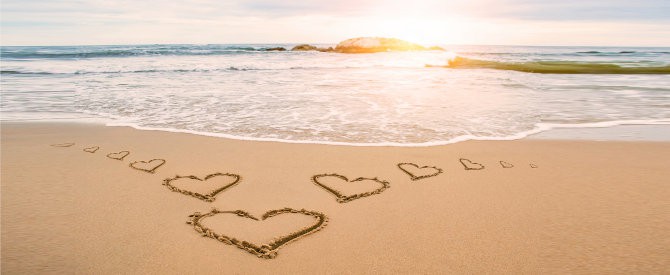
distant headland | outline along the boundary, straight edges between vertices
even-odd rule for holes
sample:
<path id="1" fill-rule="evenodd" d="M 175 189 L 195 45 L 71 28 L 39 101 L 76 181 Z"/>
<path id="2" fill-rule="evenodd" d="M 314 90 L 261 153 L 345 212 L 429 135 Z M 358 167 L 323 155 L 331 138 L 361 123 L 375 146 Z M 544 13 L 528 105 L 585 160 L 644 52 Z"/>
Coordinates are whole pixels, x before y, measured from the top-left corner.
<path id="1" fill-rule="evenodd" d="M 440 51 L 444 51 L 443 48 L 436 46 L 428 47 L 395 38 L 371 37 L 360 37 L 345 40 L 337 44 L 335 48 L 331 47 L 325 48 L 321 48 L 307 44 L 301 44 L 292 48 L 291 51 L 316 51 L 325 52 L 348 53 L 370 53 L 394 51 L 432 51 L 436 50 Z M 264 49 L 267 51 L 286 51 L 287 49 L 279 47 Z"/>

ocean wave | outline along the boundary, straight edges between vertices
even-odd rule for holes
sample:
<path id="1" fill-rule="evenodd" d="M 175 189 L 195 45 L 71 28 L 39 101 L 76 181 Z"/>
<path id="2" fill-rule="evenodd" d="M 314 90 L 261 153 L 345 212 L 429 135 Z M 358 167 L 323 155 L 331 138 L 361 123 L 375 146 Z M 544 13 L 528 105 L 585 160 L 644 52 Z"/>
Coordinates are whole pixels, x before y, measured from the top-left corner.
<path id="1" fill-rule="evenodd" d="M 202 68 L 194 69 L 157 69 L 135 70 L 128 70 L 106 71 L 77 71 L 73 73 L 77 75 L 88 74 L 130 74 L 153 73 L 201 73 L 214 72 L 237 71 L 263 71 L 272 70 L 295 69 L 300 69 L 303 67 L 293 68 L 295 67 L 287 68 L 266 68 L 244 67 L 240 67 L 231 66 L 223 68 L 200 69 Z"/>
<path id="2" fill-rule="evenodd" d="M 57 73 L 47 72 L 37 72 L 27 71 L 7 70 L 2 70 L 1 69 L 0 74 L 5 75 L 50 75 L 55 74 Z"/>
<path id="3" fill-rule="evenodd" d="M 548 52 L 532 52 L 534 51 L 526 52 L 520 52 L 506 51 L 494 52 L 472 51 L 463 52 L 459 51 L 459 53 L 464 54 L 469 54 L 502 55 L 526 55 L 530 54 L 535 55 L 569 55 L 573 54 L 584 55 L 592 54 L 597 55 L 605 55 L 610 54 L 614 55 L 627 54 L 670 54 L 670 51 L 648 51 L 632 50 L 610 51 L 603 51 L 590 50 L 586 51 L 582 51 L 570 52 L 566 51 Z"/>
<path id="4" fill-rule="evenodd" d="M 446 66 L 427 65 L 427 67 L 442 67 L 458 69 L 485 69 L 508 70 L 531 73 L 552 74 L 670 74 L 670 65 L 662 66 L 649 66 L 623 67 L 617 64 L 612 63 L 590 62 L 560 61 L 544 61 L 522 62 L 507 62 L 475 59 L 457 56 L 453 59 L 449 60 Z"/>
<path id="5" fill-rule="evenodd" d="M 628 54 L 639 53 L 636 51 L 626 51 L 610 52 L 592 51 L 579 51 L 581 52 L 577 52 L 577 54 Z M 665 53 L 663 52 L 641 52 L 644 53 Z"/>
<path id="6" fill-rule="evenodd" d="M 252 50 L 241 50 L 230 50 L 208 51 L 111 51 L 89 52 L 67 53 L 13 53 L 3 54 L 4 57 L 10 59 L 79 59 L 94 58 L 117 57 L 149 56 L 164 55 L 218 55 L 233 54 L 243 52 L 251 52 Z"/>
<path id="7" fill-rule="evenodd" d="M 371 64 L 373 65 L 349 66 L 331 66 L 327 65 L 321 66 L 302 66 L 280 67 L 275 67 L 271 66 L 263 68 L 262 67 L 240 66 L 231 66 L 219 68 L 172 69 L 152 69 L 130 70 L 99 70 L 101 71 L 89 70 L 65 71 L 57 72 L 38 72 L 14 70 L 3 70 L 1 71 L 3 75 L 83 75 L 132 74 L 175 73 L 201 73 L 222 72 L 231 71 L 235 72 L 254 71 L 274 71 L 297 70 L 309 70 L 332 69 L 350 69 L 373 68 L 378 68 L 382 67 L 391 68 L 406 68 L 399 66 L 382 66 Z M 417 63 L 417 67 L 421 67 L 422 63 Z M 409 66 L 410 68 L 414 68 L 413 66 Z"/>
<path id="8" fill-rule="evenodd" d="M 260 68 L 238 67 L 230 66 L 225 68 L 207 69 L 157 69 L 135 70 L 127 70 L 105 71 L 86 71 L 80 70 L 73 72 L 35 72 L 31 71 L 9 70 L 4 70 L 0 71 L 4 75 L 63 75 L 72 74 L 76 75 L 97 74 L 130 74 L 153 73 L 180 73 L 203 72 L 239 71 L 270 70 L 269 68 Z M 293 67 L 289 69 L 303 69 L 299 67 L 293 68 Z"/>
<path id="9" fill-rule="evenodd" d="M 223 55 L 264 52 L 271 53 L 277 53 L 273 51 L 266 51 L 266 47 L 233 46 L 189 47 L 149 47 L 127 48 L 115 48 L 103 47 L 99 48 L 85 47 L 64 48 L 34 49 L 24 49 L 15 50 L 4 48 L 2 50 L 2 59 L 77 59 L 100 58 L 126 57 L 149 56 L 155 56 L 206 55 Z"/>
<path id="10" fill-rule="evenodd" d="M 605 52 L 601 51 L 585 51 L 575 52 L 578 54 L 587 54 L 606 55 L 610 55 L 631 54 L 670 54 L 670 52 L 668 51 L 637 51 L 626 50 L 622 51 Z"/>

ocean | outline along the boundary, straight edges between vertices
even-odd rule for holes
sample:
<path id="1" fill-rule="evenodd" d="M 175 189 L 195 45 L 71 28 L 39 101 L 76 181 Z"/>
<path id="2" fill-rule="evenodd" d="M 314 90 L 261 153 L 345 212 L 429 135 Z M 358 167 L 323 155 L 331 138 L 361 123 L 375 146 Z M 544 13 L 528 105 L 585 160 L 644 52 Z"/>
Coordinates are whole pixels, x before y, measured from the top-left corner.
<path id="1" fill-rule="evenodd" d="M 448 51 L 390 52 L 367 54 L 347 54 L 322 52 L 264 51 L 273 47 L 291 48 L 294 44 L 248 45 L 166 45 L 1 47 L 1 120 L 6 121 L 101 121 L 111 126 L 130 126 L 141 129 L 173 131 L 241 139 L 330 144 L 416 146 L 444 144 L 473 139 L 486 140 L 502 140 L 517 139 L 554 128 L 581 127 L 606 127 L 630 124 L 670 124 L 670 48 L 598 47 L 442 46 Z"/>

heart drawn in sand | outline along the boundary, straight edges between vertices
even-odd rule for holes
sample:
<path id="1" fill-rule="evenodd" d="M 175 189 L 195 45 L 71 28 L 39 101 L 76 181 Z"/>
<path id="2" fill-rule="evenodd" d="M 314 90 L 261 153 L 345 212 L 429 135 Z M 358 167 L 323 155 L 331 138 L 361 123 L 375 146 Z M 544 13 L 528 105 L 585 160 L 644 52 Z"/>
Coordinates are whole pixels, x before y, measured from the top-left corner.
<path id="1" fill-rule="evenodd" d="M 499 160 L 499 162 L 503 168 L 513 168 L 514 166 L 513 164 L 506 162 L 501 160 L 500 162 Z"/>
<path id="2" fill-rule="evenodd" d="M 135 161 L 129 164 L 130 167 L 134 169 L 144 171 L 150 173 L 154 173 L 156 169 L 157 169 L 166 163 L 166 160 L 162 159 L 151 159 L 153 160 L 145 161 Z"/>
<path id="3" fill-rule="evenodd" d="M 436 176 L 442 173 L 443 171 L 442 169 L 434 166 L 420 166 L 416 164 L 412 163 L 397 163 L 398 168 L 410 176 L 413 181 L 419 180 L 425 178 Z M 410 170 L 415 171 L 411 172 Z"/>
<path id="4" fill-rule="evenodd" d="M 220 211 L 216 209 L 212 209 L 209 213 L 201 214 L 197 212 L 189 216 L 190 218 L 186 224 L 192 224 L 194 228 L 197 232 L 201 233 L 203 237 L 209 237 L 229 245 L 233 245 L 250 253 L 255 255 L 260 258 L 271 259 L 276 257 L 279 249 L 283 246 L 291 242 L 316 232 L 326 226 L 328 219 L 326 215 L 322 213 L 314 211 L 309 211 L 304 209 L 298 210 L 290 208 L 285 208 L 281 209 L 268 211 L 259 219 L 246 212 L 241 210 L 231 211 Z M 301 214 L 314 217 L 315 221 L 314 224 L 296 231 L 292 233 L 274 238 L 271 242 L 260 245 L 241 240 L 219 233 L 217 233 L 202 225 L 201 220 L 218 214 L 234 214 L 240 217 L 260 221 L 283 214 Z"/>
<path id="5" fill-rule="evenodd" d="M 90 153 L 94 153 L 101 148 L 98 146 L 94 146 L 92 147 L 84 148 L 83 151 Z"/>
<path id="6" fill-rule="evenodd" d="M 538 166 L 534 164 L 533 165 L 532 163 L 528 165 L 532 168 L 538 168 Z"/>
<path id="7" fill-rule="evenodd" d="M 378 178 L 368 178 L 360 177 L 350 181 L 347 177 L 337 174 L 319 174 L 312 176 L 312 182 L 323 188 L 336 196 L 339 203 L 345 203 L 357 199 L 381 193 L 386 189 L 390 187 L 389 182 L 377 179 Z M 339 191 L 332 188 L 320 182 L 319 183 L 319 179 L 325 177 L 333 177 L 338 178 L 347 182 L 352 183 L 364 181 L 368 180 L 373 181 L 381 185 L 382 186 L 372 191 L 355 194 L 349 196 L 345 195 Z"/>
<path id="8" fill-rule="evenodd" d="M 128 151 L 119 151 L 121 152 L 107 154 L 106 156 L 109 158 L 117 160 L 122 160 L 131 153 Z"/>
<path id="9" fill-rule="evenodd" d="M 215 200 L 215 196 L 221 192 L 235 185 L 239 182 L 241 178 L 239 175 L 227 173 L 213 173 L 215 174 L 210 174 L 204 177 L 204 179 L 199 178 L 193 175 L 185 176 L 180 176 L 178 175 L 172 178 L 164 179 L 163 185 L 167 186 L 171 191 L 175 192 L 179 192 L 186 195 L 192 196 L 205 201 L 212 202 Z M 180 179 L 189 179 L 198 181 L 202 182 L 217 177 L 228 177 L 233 180 L 229 183 L 224 185 L 206 194 L 202 194 L 200 193 L 182 189 L 171 184 L 171 182 Z"/>
<path id="10" fill-rule="evenodd" d="M 74 143 L 62 143 L 58 144 L 52 144 L 49 146 L 58 147 L 70 147 L 76 144 Z"/>
<path id="11" fill-rule="evenodd" d="M 464 166 L 465 170 L 481 170 L 485 168 L 483 164 L 473 162 L 468 159 L 462 158 L 459 159 L 459 160 L 462 165 Z"/>

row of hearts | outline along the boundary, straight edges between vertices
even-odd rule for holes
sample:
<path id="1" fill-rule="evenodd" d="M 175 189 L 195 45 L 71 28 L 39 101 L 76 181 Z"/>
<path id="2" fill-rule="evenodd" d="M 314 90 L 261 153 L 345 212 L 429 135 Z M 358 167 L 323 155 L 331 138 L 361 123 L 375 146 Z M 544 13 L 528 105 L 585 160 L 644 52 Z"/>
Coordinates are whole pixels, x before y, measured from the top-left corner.
<path id="1" fill-rule="evenodd" d="M 172 191 L 191 196 L 204 201 L 213 202 L 217 194 L 237 184 L 241 178 L 239 175 L 227 173 L 216 173 L 205 176 L 203 179 L 193 175 L 187 176 L 176 176 L 172 178 L 165 179 L 162 184 Z M 311 178 L 312 182 L 336 196 L 338 202 L 345 203 L 356 199 L 378 194 L 391 186 L 388 182 L 374 178 L 366 178 L 360 177 L 350 181 L 347 177 L 337 174 L 321 174 L 315 175 Z M 375 181 L 382 186 L 372 191 L 349 195 L 345 195 L 340 191 L 326 185 L 318 180 L 323 177 L 336 177 L 347 182 L 357 182 L 366 180 Z M 225 185 L 205 194 L 183 189 L 173 185 L 172 181 L 185 178 L 193 180 L 205 181 L 211 178 L 221 176 L 227 176 L 235 179 L 230 183 Z M 443 169 L 433 166 L 422 166 L 412 163 L 397 163 L 398 168 L 407 174 L 413 181 L 436 176 L 442 173 Z M 130 163 L 130 167 L 147 172 L 152 173 L 158 168 L 167 162 L 163 159 L 153 159 L 149 161 L 136 161 Z M 461 158 L 459 160 L 467 170 L 479 170 L 484 169 L 484 165 L 473 162 L 467 159 Z M 130 154 L 129 150 L 120 152 L 107 154 L 107 157 L 119 160 L 121 160 Z M 434 170 L 434 173 L 425 173 L 421 174 L 408 170 L 413 167 L 419 170 Z M 100 149 L 99 145 L 82 149 L 86 152 L 94 153 Z M 137 167 L 136 164 L 149 164 L 156 161 L 158 164 L 152 167 L 146 168 Z M 64 147 L 69 147 L 74 145 L 74 143 L 65 143 L 63 144 L 54 144 L 51 146 Z M 514 167 L 511 163 L 500 161 L 503 168 L 510 168 Z M 538 168 L 534 164 L 530 164 L 532 168 Z"/>
<path id="2" fill-rule="evenodd" d="M 409 175 L 413 181 L 428 177 L 434 176 L 441 173 L 443 169 L 432 166 L 425 166 L 419 167 L 418 165 L 411 163 L 402 163 L 398 164 L 399 168 Z M 152 173 L 167 162 L 163 159 L 153 159 L 148 161 L 136 161 L 131 163 L 129 167 L 147 172 Z M 428 168 L 432 168 L 438 170 L 435 174 L 420 176 L 416 176 L 400 166 L 402 165 L 412 165 L 419 169 Z M 485 168 L 484 164 L 477 163 L 465 158 L 460 158 L 459 162 L 463 165 L 465 170 L 481 170 Z M 118 160 L 122 160 L 131 153 L 128 151 L 119 151 L 121 152 L 107 154 L 107 157 Z M 150 169 L 141 168 L 134 165 L 139 164 L 148 164 L 156 161 L 158 164 Z M 101 148 L 98 146 L 91 147 L 85 148 L 83 150 L 84 152 L 94 153 Z M 515 166 L 508 162 L 500 160 L 499 162 L 502 168 L 512 168 Z M 61 144 L 52 144 L 52 146 L 59 147 L 69 147 L 74 145 L 74 143 L 63 143 Z M 538 166 L 532 163 L 528 165 L 532 168 L 538 168 Z"/>
<path id="3" fill-rule="evenodd" d="M 190 220 L 186 223 L 193 225 L 194 230 L 198 232 L 204 237 L 212 238 L 228 245 L 233 245 L 260 258 L 271 259 L 276 257 L 279 249 L 283 246 L 322 229 L 327 223 L 328 219 L 326 215 L 322 213 L 303 209 L 297 210 L 289 208 L 268 211 L 262 216 L 262 220 L 281 214 L 292 213 L 305 215 L 314 217 L 316 221 L 313 225 L 303 228 L 290 234 L 278 237 L 266 244 L 259 245 L 217 233 L 201 224 L 201 219 L 219 214 L 234 214 L 238 216 L 259 221 L 259 219 L 242 210 L 230 211 L 221 211 L 214 209 L 208 213 L 204 214 L 197 212 L 189 216 Z M 365 178 L 361 177 L 351 180 L 340 174 L 319 174 L 312 177 L 314 183 L 335 195 L 339 203 L 345 203 L 356 199 L 378 194 L 390 187 L 390 183 L 374 178 Z M 212 202 L 217 194 L 237 184 L 242 179 L 239 175 L 227 173 L 216 173 L 205 176 L 203 180 L 195 176 L 177 176 L 163 180 L 163 185 L 167 186 L 170 190 L 192 196 L 199 199 Z M 370 180 L 380 183 L 381 187 L 372 191 L 346 196 L 339 191 L 320 182 L 321 177 L 336 177 L 349 182 L 354 182 L 366 180 Z M 204 195 L 199 193 L 181 189 L 171 184 L 172 181 L 183 178 L 204 181 L 219 176 L 233 177 L 234 181 Z M 410 176 L 413 181 L 442 174 L 443 170 L 434 166 L 422 166 L 412 163 L 398 163 L 397 167 Z M 147 162 L 141 161 L 136 161 L 129 164 L 132 168 L 152 173 L 159 167 L 166 163 L 164 159 L 154 159 Z M 467 159 L 460 158 L 460 162 L 464 165 L 466 170 L 480 170 L 485 167 L 478 163 L 474 163 Z M 109 158 L 121 160 L 130 154 L 129 150 L 107 154 Z M 150 163 L 156 161 L 162 162 L 151 169 L 138 168 L 133 164 L 142 163 Z M 409 166 L 420 170 L 427 169 L 434 169 L 435 173 L 417 174 L 410 171 Z M 86 152 L 93 153 L 99 150 L 99 145 L 82 149 Z M 500 162 L 503 168 L 510 168 L 514 166 L 501 160 Z M 64 147 L 71 147 L 74 143 L 66 144 L 55 144 L 51 146 Z M 476 167 L 467 166 L 464 162 L 480 166 Z M 538 167 L 531 164 L 532 169 Z"/>
<path id="4" fill-rule="evenodd" d="M 131 162 L 129 166 L 132 168 L 150 173 L 154 173 L 156 169 L 157 169 L 166 163 L 166 160 L 162 159 L 153 159 L 149 161 L 137 161 Z M 119 151 L 121 152 L 111 153 L 105 155 L 109 158 L 118 160 L 122 160 L 131 153 L 128 151 Z M 97 152 L 101 148 L 98 146 L 88 147 L 83 149 L 84 152 L 93 153 Z M 138 164 L 148 164 L 154 162 L 161 162 L 153 167 L 149 169 L 135 166 Z M 74 143 L 61 143 L 59 144 L 51 144 L 51 146 L 56 147 L 70 147 L 76 144 Z"/>

